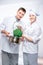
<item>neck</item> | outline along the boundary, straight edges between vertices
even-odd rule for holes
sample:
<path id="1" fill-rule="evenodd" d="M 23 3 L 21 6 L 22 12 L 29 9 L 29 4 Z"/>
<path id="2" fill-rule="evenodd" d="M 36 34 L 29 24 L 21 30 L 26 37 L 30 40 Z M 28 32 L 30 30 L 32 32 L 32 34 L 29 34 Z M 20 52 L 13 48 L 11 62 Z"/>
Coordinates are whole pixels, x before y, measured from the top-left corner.
<path id="1" fill-rule="evenodd" d="M 29 24 L 32 24 L 36 22 L 36 21 L 32 22 Z"/>
<path id="2" fill-rule="evenodd" d="M 20 18 L 19 20 L 17 16 L 15 16 L 18 21 L 20 20 Z"/>
<path id="3" fill-rule="evenodd" d="M 29 23 L 31 24 L 35 23 L 33 22 Z"/>

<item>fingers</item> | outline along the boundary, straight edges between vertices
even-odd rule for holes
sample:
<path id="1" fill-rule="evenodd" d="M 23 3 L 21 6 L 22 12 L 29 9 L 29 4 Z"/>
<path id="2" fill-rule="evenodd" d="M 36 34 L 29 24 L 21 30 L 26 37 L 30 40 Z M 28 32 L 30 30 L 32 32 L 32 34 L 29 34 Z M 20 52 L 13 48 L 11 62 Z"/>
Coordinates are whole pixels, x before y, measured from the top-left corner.
<path id="1" fill-rule="evenodd" d="M 17 28 L 21 29 L 22 27 L 21 26 L 17 26 Z"/>
<path id="2" fill-rule="evenodd" d="M 21 37 L 20 40 L 23 41 L 24 41 L 24 37 Z"/>

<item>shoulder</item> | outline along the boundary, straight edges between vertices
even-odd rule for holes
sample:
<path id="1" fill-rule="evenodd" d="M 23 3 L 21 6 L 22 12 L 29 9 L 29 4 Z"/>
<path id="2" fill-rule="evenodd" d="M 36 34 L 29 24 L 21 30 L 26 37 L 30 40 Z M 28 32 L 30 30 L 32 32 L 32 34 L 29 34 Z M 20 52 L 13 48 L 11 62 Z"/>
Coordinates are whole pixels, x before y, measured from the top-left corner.
<path id="1" fill-rule="evenodd" d="M 12 17 L 8 17 L 4 18 L 2 23 L 9 24 L 7 23 L 12 23 L 15 19 L 15 17 L 13 15 Z"/>
<path id="2" fill-rule="evenodd" d="M 11 20 L 14 20 L 16 18 L 13 16 L 11 17 L 7 17 L 3 19 L 9 21 Z"/>

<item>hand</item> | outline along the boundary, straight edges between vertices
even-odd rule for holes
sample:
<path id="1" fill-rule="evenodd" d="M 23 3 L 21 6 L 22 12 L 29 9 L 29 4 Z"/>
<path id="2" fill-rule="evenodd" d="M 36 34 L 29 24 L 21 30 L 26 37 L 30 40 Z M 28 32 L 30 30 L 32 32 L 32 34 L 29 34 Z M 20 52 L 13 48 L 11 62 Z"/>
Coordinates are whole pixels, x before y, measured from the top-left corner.
<path id="1" fill-rule="evenodd" d="M 5 34 L 8 38 L 10 35 L 10 33 L 8 32 Z"/>
<path id="2" fill-rule="evenodd" d="M 23 33 L 22 37 L 25 38 L 25 35 Z"/>
<path id="3" fill-rule="evenodd" d="M 23 41 L 24 41 L 24 37 L 20 37 L 20 40 Z"/>
<path id="4" fill-rule="evenodd" d="M 10 33 L 4 30 L 3 30 L 2 29 L 1 33 L 5 34 L 8 38 Z"/>
<path id="5" fill-rule="evenodd" d="M 22 27 L 21 26 L 17 26 L 17 28 L 22 29 Z"/>
<path id="6" fill-rule="evenodd" d="M 23 28 L 21 26 L 17 26 L 17 28 L 19 28 L 23 33 Z"/>

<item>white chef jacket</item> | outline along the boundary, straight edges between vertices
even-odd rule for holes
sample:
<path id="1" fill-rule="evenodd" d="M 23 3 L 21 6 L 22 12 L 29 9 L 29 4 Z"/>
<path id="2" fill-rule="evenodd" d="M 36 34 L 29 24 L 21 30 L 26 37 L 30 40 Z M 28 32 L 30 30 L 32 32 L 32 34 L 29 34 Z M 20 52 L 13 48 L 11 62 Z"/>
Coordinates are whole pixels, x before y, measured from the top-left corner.
<path id="1" fill-rule="evenodd" d="M 16 17 L 8 17 L 10 18 L 5 18 L 3 22 L 0 26 L 0 31 L 1 33 L 1 30 L 5 30 L 9 32 L 10 32 L 11 35 L 13 35 L 13 29 L 14 29 L 18 28 L 15 26 L 19 24 L 23 27 L 24 26 L 23 22 L 16 19 Z M 15 53 L 15 54 L 19 53 L 19 44 L 17 44 L 11 43 L 5 35 L 0 33 L 1 34 L 1 40 L 0 38 L 2 45 L 2 50 L 9 53 Z"/>
<path id="2" fill-rule="evenodd" d="M 24 40 L 23 48 L 23 52 L 33 54 L 38 53 L 38 43 L 41 37 L 41 29 L 38 23 L 36 22 L 34 22 L 34 23 L 26 27 L 28 28 L 25 30 L 25 34 L 27 37 L 31 37 L 33 41 L 34 42 L 30 42 L 26 40 Z"/>

